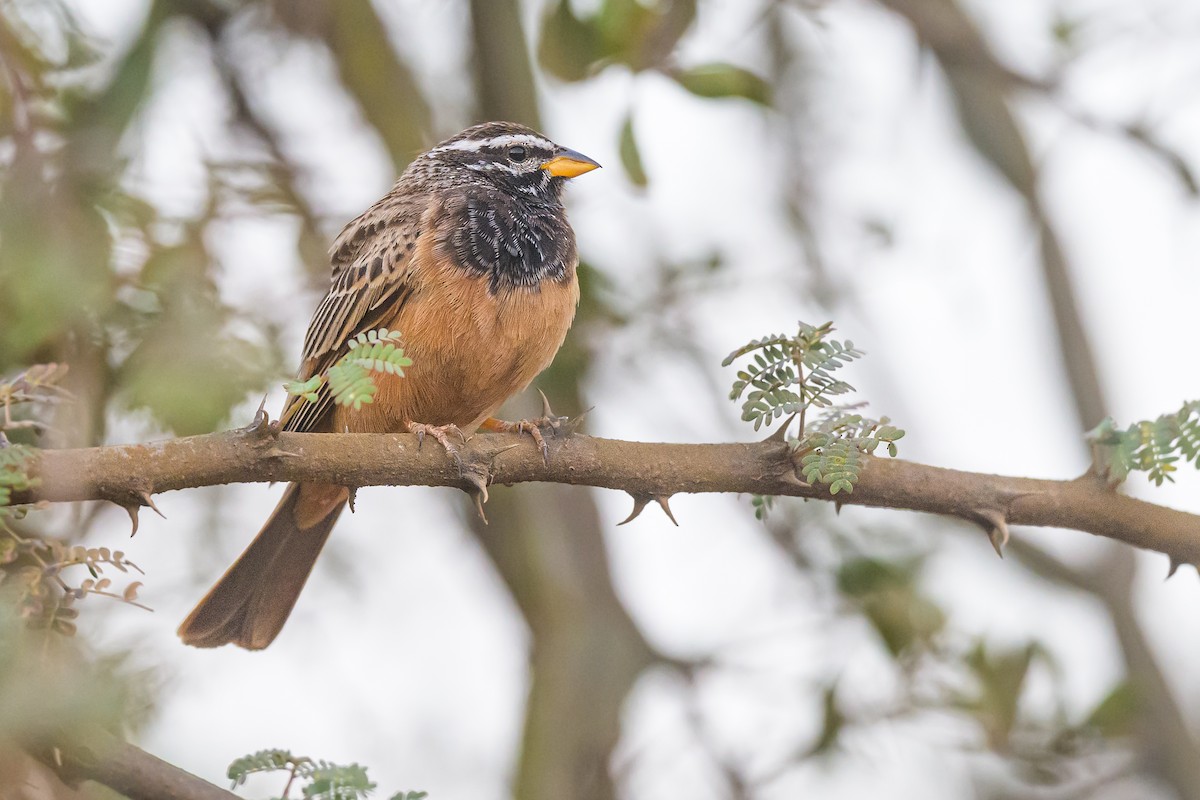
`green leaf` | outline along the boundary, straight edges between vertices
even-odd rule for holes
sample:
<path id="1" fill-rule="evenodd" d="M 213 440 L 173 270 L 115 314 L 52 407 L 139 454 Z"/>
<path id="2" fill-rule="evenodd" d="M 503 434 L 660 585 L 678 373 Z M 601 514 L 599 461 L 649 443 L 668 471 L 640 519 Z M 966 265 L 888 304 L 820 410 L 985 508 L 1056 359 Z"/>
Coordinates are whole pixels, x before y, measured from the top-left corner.
<path id="1" fill-rule="evenodd" d="M 357 411 L 364 405 L 373 403 L 373 398 L 378 389 L 369 371 L 359 363 L 340 363 L 329 369 L 328 376 L 330 391 L 336 404 L 353 407 Z"/>
<path id="2" fill-rule="evenodd" d="M 289 381 L 284 383 L 283 386 L 289 395 L 303 397 L 308 403 L 316 403 L 319 398 L 319 390 L 326 380 L 324 376 L 317 375 L 304 382 L 296 381 Z"/>
<path id="3" fill-rule="evenodd" d="M 917 584 L 918 574 L 923 562 L 919 558 L 902 561 L 890 561 L 866 557 L 852 558 L 841 565 L 836 577 L 839 591 L 857 605 L 866 619 L 875 629 L 884 645 L 893 656 L 924 643 L 928 643 L 945 625 L 945 614 L 935 603 L 920 593 Z"/>
<path id="4" fill-rule="evenodd" d="M 621 162 L 630 181 L 636 186 L 645 187 L 648 182 L 634 131 L 632 113 L 626 117 L 621 130 L 619 149 Z"/>
<path id="5" fill-rule="evenodd" d="M 574 14 L 570 0 L 560 0 L 544 20 L 538 47 L 538 60 L 546 70 L 563 81 L 579 81 L 589 76 L 595 63 L 610 53 L 594 20 L 582 20 Z"/>
<path id="6" fill-rule="evenodd" d="M 836 695 L 836 685 L 829 685 L 823 693 L 823 720 L 820 733 L 806 755 L 811 756 L 829 753 L 835 748 L 839 741 L 841 733 L 846 724 L 847 720 L 838 707 Z"/>
<path id="7" fill-rule="evenodd" d="M 1105 477 L 1113 484 L 1121 483 L 1133 470 L 1145 471 L 1149 480 L 1160 486 L 1165 481 L 1173 481 L 1178 462 L 1193 463 L 1200 469 L 1200 401 L 1185 402 L 1178 412 L 1162 415 L 1155 420 L 1137 422 L 1123 430 L 1118 429 L 1111 418 L 1107 418 L 1086 435 L 1092 447 L 1094 473 Z"/>
<path id="8" fill-rule="evenodd" d="M 311 800 L 359 800 L 368 796 L 375 789 L 376 784 L 369 780 L 365 768 L 357 764 L 345 766 L 322 762 L 308 775 L 310 782 L 302 789 L 302 796 Z"/>
<path id="9" fill-rule="evenodd" d="M 1082 727 L 1086 729 L 1094 729 L 1106 738 L 1115 738 L 1131 734 L 1138 715 L 1138 706 L 1135 691 L 1129 682 L 1123 681 L 1115 686 L 1091 712 Z"/>
<path id="10" fill-rule="evenodd" d="M 255 752 L 237 759 L 230 764 L 227 770 L 227 777 L 233 782 L 232 787 L 236 788 L 244 783 L 249 775 L 257 773 L 274 771 L 289 770 L 304 764 L 312 764 L 311 759 L 304 757 L 296 757 L 290 751 L 277 749 L 269 749 Z"/>
<path id="11" fill-rule="evenodd" d="M 735 97 L 747 99 L 760 104 L 769 105 L 771 93 L 769 84 L 760 77 L 742 68 L 726 63 L 711 63 L 673 73 L 673 76 L 680 85 L 688 91 L 700 97 L 713 98 L 726 98 Z"/>

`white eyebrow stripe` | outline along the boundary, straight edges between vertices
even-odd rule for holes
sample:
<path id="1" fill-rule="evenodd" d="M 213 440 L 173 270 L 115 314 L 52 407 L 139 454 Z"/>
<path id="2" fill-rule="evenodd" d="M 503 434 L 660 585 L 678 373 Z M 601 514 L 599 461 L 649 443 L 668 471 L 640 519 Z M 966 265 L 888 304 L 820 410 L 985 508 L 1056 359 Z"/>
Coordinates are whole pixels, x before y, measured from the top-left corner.
<path id="1" fill-rule="evenodd" d="M 526 134 L 507 134 L 480 140 L 465 140 L 453 142 L 435 148 L 427 152 L 431 154 L 449 151 L 478 151 L 485 148 L 501 148 L 518 144 L 552 150 L 556 147 L 552 142 L 536 135 Z"/>
<path id="2" fill-rule="evenodd" d="M 500 162 L 478 162 L 464 165 L 469 169 L 480 171 L 489 171 L 498 170 L 507 172 L 514 175 L 521 174 L 516 170 L 507 164 Z"/>

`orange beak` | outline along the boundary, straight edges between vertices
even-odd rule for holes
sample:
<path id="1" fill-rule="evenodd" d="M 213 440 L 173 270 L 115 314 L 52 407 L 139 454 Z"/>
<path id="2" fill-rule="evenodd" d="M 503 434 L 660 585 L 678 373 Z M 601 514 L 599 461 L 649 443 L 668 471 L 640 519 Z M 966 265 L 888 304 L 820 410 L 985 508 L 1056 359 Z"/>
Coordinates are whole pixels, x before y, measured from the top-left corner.
<path id="1" fill-rule="evenodd" d="M 541 167 L 555 177 L 573 178 L 598 168 L 601 166 L 598 162 L 576 151 L 568 149 L 564 149 Z"/>

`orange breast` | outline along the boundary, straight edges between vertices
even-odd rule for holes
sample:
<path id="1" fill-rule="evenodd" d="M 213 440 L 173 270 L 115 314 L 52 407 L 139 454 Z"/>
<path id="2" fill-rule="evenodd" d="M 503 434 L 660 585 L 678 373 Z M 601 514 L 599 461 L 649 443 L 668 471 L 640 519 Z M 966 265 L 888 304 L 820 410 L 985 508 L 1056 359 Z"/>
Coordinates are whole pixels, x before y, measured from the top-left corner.
<path id="1" fill-rule="evenodd" d="M 337 407 L 333 429 L 360 432 L 401 432 L 409 421 L 438 425 L 453 423 L 469 433 L 495 412 L 504 401 L 527 386 L 549 364 L 563 342 L 575 313 L 579 292 L 574 268 L 566 281 L 544 280 L 540 285 L 489 292 L 487 277 L 469 276 L 454 267 L 425 265 L 447 263 L 445 258 L 430 258 L 434 247 L 430 244 L 414 253 L 414 291 L 387 327 L 401 332 L 404 349 L 413 362 L 402 377 L 376 375 L 379 390 L 373 404 L 358 411 Z"/>

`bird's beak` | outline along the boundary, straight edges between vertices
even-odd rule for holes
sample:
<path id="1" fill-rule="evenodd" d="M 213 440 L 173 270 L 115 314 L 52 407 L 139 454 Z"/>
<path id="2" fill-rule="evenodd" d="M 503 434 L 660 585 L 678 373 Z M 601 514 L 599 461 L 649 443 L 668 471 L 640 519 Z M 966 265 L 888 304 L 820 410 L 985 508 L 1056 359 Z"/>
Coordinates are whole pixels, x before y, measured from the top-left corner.
<path id="1" fill-rule="evenodd" d="M 598 162 L 576 151 L 564 148 L 553 158 L 541 167 L 555 177 L 572 178 L 601 167 Z"/>

